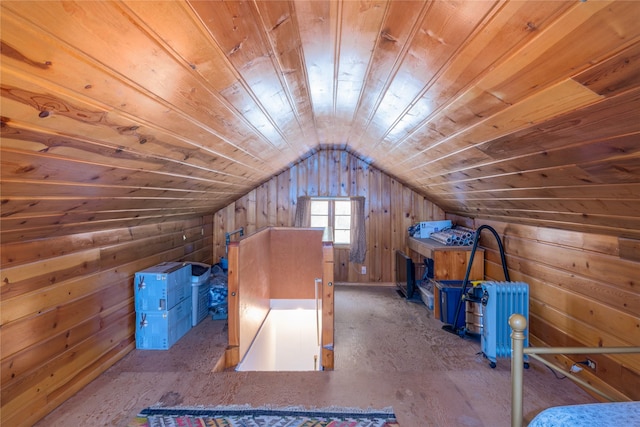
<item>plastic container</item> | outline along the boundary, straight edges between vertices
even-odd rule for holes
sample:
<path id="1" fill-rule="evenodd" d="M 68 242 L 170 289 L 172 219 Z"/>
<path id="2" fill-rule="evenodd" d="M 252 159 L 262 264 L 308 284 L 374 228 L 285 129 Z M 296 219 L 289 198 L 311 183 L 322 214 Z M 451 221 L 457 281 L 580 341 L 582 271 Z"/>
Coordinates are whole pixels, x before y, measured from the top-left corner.
<path id="1" fill-rule="evenodd" d="M 440 281 L 436 282 L 440 299 L 440 320 L 445 323 L 452 325 L 456 328 L 464 326 L 465 322 L 465 309 L 464 304 L 459 311 L 456 320 L 456 313 L 460 299 L 462 295 L 462 281 L 455 281 Z"/>
<path id="2" fill-rule="evenodd" d="M 170 348 L 183 336 L 191 329 L 191 299 L 190 297 L 183 300 L 170 310 L 160 311 L 146 311 L 136 312 L 136 330 L 135 337 L 137 349 L 152 350 L 166 350 Z"/>
<path id="3" fill-rule="evenodd" d="M 191 295 L 192 307 L 192 326 L 195 326 L 207 316 L 209 309 L 208 305 L 209 301 L 209 282 L 211 271 L 211 266 L 205 263 L 193 262 L 189 262 L 192 266 L 191 287 L 192 291 Z"/>
<path id="4" fill-rule="evenodd" d="M 434 310 L 434 297 L 433 292 L 429 290 L 425 287 L 421 285 L 418 286 L 418 287 L 422 301 L 426 305 L 429 310 Z"/>
<path id="5" fill-rule="evenodd" d="M 142 271 L 135 273 L 134 285 L 135 311 L 163 311 L 170 310 L 186 298 L 190 298 L 191 294 L 190 284 L 191 282 L 191 265 L 180 262 L 166 262 L 154 266 Z"/>
<path id="6" fill-rule="evenodd" d="M 195 326 L 199 323 L 208 315 L 209 309 L 208 305 L 209 299 L 209 289 L 208 282 L 198 285 L 192 284 L 193 293 L 191 298 L 192 300 L 192 326 Z"/>

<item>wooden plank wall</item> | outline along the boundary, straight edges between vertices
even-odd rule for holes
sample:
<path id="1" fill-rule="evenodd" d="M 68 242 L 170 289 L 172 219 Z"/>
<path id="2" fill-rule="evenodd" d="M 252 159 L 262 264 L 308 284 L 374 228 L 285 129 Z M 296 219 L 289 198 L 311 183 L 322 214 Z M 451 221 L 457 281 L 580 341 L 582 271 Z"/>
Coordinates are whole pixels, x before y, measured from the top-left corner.
<path id="1" fill-rule="evenodd" d="M 444 212 L 437 206 L 405 185 L 344 150 L 336 149 L 322 149 L 264 183 L 214 215 L 214 259 L 225 255 L 225 233 L 243 226 L 247 234 L 266 226 L 293 226 L 297 196 L 365 196 L 365 206 L 367 241 L 367 251 L 365 263 L 367 274 L 360 274 L 361 266 L 348 262 L 348 250 L 335 247 L 335 282 L 392 282 L 394 278 L 394 254 L 396 249 L 405 250 L 408 226 L 420 221 L 444 219 Z"/>
<path id="2" fill-rule="evenodd" d="M 511 281 L 524 281 L 530 285 L 530 342 L 535 346 L 640 346 L 640 262 L 625 256 L 624 250 L 629 244 L 629 238 L 620 243 L 618 237 L 478 219 L 475 222 L 451 215 L 453 221 L 477 227 L 485 223 L 497 230 L 503 240 Z M 579 375 L 597 387 L 623 399 L 640 400 L 640 357 L 636 355 L 572 355 L 568 357 L 556 357 L 557 361 L 569 368 L 574 363 L 588 357 L 596 362 L 596 371 L 585 368 Z M 485 273 L 488 279 L 504 280 L 497 244 L 490 232 L 483 232 L 480 245 L 485 248 Z"/>
<path id="3" fill-rule="evenodd" d="M 133 299 L 133 281 L 135 272 L 164 261 L 197 261 L 210 263 L 212 259 L 212 215 L 187 220 L 91 232 L 2 244 L 1 259 L 2 274 L 0 311 L 1 325 L 1 390 L 2 412 L 0 424 L 10 426 L 31 425 L 103 372 L 135 347 L 135 315 Z"/>

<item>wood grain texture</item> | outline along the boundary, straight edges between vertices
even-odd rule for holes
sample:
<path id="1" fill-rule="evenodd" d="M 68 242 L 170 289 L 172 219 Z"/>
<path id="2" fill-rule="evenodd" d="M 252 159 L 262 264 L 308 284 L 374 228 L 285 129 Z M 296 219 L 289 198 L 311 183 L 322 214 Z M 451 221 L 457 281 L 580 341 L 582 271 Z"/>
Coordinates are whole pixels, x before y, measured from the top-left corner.
<path id="1" fill-rule="evenodd" d="M 227 288 L 228 292 L 228 334 L 227 334 L 229 354 L 226 361 L 227 367 L 235 366 L 240 360 L 239 346 L 240 338 L 240 320 L 239 316 L 240 310 L 240 303 L 239 284 L 240 280 L 239 259 L 239 242 L 233 242 L 229 244 L 227 252 L 228 272 Z"/>
<path id="2" fill-rule="evenodd" d="M 3 210 L 0 234 L 5 242 L 111 228 L 185 219 L 219 211 L 321 149 L 345 150 L 337 160 L 343 168 L 347 152 L 361 159 L 447 210 L 464 216 L 509 219 L 518 222 L 638 238 L 638 214 L 633 202 L 606 208 L 611 185 L 638 198 L 632 186 L 638 184 L 639 90 L 640 6 L 634 1 L 581 2 L 569 1 L 463 1 L 457 2 L 286 0 L 274 2 L 133 1 L 68 3 L 64 1 L 4 2 L 2 6 L 2 152 Z M 307 183 L 305 172 L 275 186 L 307 189 L 312 193 L 352 194 L 360 191 L 358 181 L 333 180 L 337 174 Z M 279 192 L 274 206 L 248 221 L 279 225 L 289 224 L 293 195 Z M 560 204 L 539 193 L 561 187 L 577 198 L 588 192 L 593 202 L 580 207 Z M 479 192 L 516 195 L 523 202 L 486 205 L 475 197 Z M 387 277 L 388 267 L 376 262 L 372 275 Z M 369 187 L 384 192 L 391 188 L 372 179 Z"/>
<path id="3" fill-rule="evenodd" d="M 247 216 L 260 216 L 270 205 L 251 205 L 258 212 L 250 213 L 245 210 L 249 198 L 266 199 L 278 202 L 278 208 L 269 223 L 260 225 L 277 226 L 292 226 L 298 196 L 365 196 L 365 218 L 367 238 L 367 250 L 365 264 L 368 273 L 360 275 L 360 266 L 348 262 L 348 249 L 335 247 L 335 280 L 354 282 L 392 282 L 395 276 L 394 254 L 396 249 L 404 250 L 407 243 L 408 227 L 420 221 L 444 219 L 444 212 L 425 198 L 404 185 L 372 167 L 366 162 L 342 150 L 321 150 L 283 172 L 214 215 L 214 258 L 224 256 L 224 233 L 245 226 L 245 233 L 255 232 L 254 225 L 246 221 Z M 305 182 L 305 187 L 298 187 L 298 182 Z"/>
<path id="4" fill-rule="evenodd" d="M 464 280 L 471 256 L 471 247 L 460 247 L 443 245 L 430 239 L 421 239 L 409 237 L 407 242 L 407 246 L 410 250 L 406 252 L 413 260 L 415 264 L 424 265 L 424 258 L 429 258 L 434 262 L 432 274 L 434 280 Z M 473 263 L 469 272 L 468 280 L 484 280 L 484 250 L 481 248 L 476 248 Z M 415 279 L 419 280 L 420 276 Z"/>
<path id="5" fill-rule="evenodd" d="M 508 269 L 512 281 L 524 281 L 530 285 L 530 333 L 537 345 L 554 346 L 637 346 L 640 342 L 640 293 L 638 289 L 637 271 L 640 267 L 639 261 L 623 257 L 625 243 L 612 236 L 585 233 L 509 223 L 498 221 L 476 220 L 475 226 L 485 224 L 494 228 L 501 237 L 504 245 Z M 636 386 L 640 368 L 639 359 L 632 355 L 590 355 L 599 367 L 592 377 L 585 373 L 592 383 L 611 389 L 624 398 L 638 400 L 638 387 L 629 387 L 626 381 L 632 381 Z M 485 273 L 488 279 L 504 280 L 497 244 L 492 236 L 482 234 L 480 243 L 485 249 Z M 583 360 L 584 356 L 568 355 L 568 360 L 575 362 Z"/>
<path id="6" fill-rule="evenodd" d="M 189 220 L 73 234 L 47 239 L 27 239 L 2 246 L 0 296 L 1 344 L 0 348 L 2 413 L 2 424 L 13 425 L 31 424 L 49 412 L 99 375 L 134 347 L 135 319 L 133 297 L 133 279 L 136 272 L 165 261 L 197 261 L 210 263 L 212 254 L 212 215 Z"/>
<path id="7" fill-rule="evenodd" d="M 65 331 L 74 330 L 68 341 L 98 333 L 102 314 L 127 306 L 126 282 L 139 269 L 161 261 L 180 259 L 215 262 L 226 253 L 224 233 L 242 226 L 250 232 L 269 226 L 292 226 L 298 195 L 365 196 L 367 233 L 366 275 L 348 261 L 348 250 L 335 248 L 334 279 L 352 282 L 388 282 L 394 277 L 393 252 L 406 246 L 406 228 L 415 222 L 452 216 L 470 225 L 490 222 L 518 235 L 509 237 L 509 256 L 541 295 L 559 289 L 563 305 L 537 317 L 549 324 L 565 320 L 562 310 L 593 309 L 599 323 L 614 319 L 633 337 L 630 317 L 638 312 L 636 240 L 640 239 L 640 72 L 640 3 L 633 1 L 488 1 L 428 2 L 377 0 L 225 1 L 152 1 L 74 2 L 55 0 L 0 3 L 0 138 L 0 228 L 2 281 L 0 285 L 3 365 L 13 356 L 21 359 L 14 382 L 61 356 L 34 348 L 51 338 L 51 352 L 66 345 Z M 67 382 L 33 377 L 23 379 L 34 387 L 2 409 L 7 422 L 33 397 L 30 423 L 77 390 L 133 346 L 129 332 L 111 330 L 101 337 L 110 342 L 104 352 L 83 360 L 83 368 L 75 377 L 63 366 L 59 367 Z M 606 369 L 617 373 L 606 381 L 626 394 L 638 372 L 614 360 Z M 623 338 L 614 325 L 594 326 L 586 340 Z M 582 330 L 569 322 L 544 343 Z M 495 249 L 487 249 L 486 272 L 497 275 Z M 4 337 L 17 337 L 34 327 L 22 345 Z M 593 322 L 576 314 L 575 322 Z"/>
<path id="8" fill-rule="evenodd" d="M 322 244 L 323 231 L 318 229 L 276 228 L 271 230 L 269 250 L 270 254 L 269 268 L 270 286 L 270 291 L 269 295 L 271 299 L 315 299 L 315 279 L 322 279 L 323 273 L 322 265 L 317 261 L 323 259 Z"/>
<path id="9" fill-rule="evenodd" d="M 321 350 L 321 358 L 323 370 L 334 370 L 335 355 L 334 353 L 335 347 L 335 296 L 334 263 L 335 259 L 334 252 L 334 247 L 332 243 L 327 241 L 323 241 L 322 248 L 322 258 L 323 262 L 322 269 L 322 327 Z"/>
<path id="10" fill-rule="evenodd" d="M 619 252 L 621 258 L 630 260 L 635 261 L 640 261 L 640 240 L 637 239 L 619 238 Z"/>

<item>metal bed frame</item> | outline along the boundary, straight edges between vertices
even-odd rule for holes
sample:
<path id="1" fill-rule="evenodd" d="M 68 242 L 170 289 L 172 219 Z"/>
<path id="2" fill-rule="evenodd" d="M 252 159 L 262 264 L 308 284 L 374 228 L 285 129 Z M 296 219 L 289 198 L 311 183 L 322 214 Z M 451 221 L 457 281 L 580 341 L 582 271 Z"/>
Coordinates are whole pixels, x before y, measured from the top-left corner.
<path id="1" fill-rule="evenodd" d="M 525 317 L 519 314 L 513 314 L 509 319 L 509 324 L 512 330 L 511 338 L 512 344 L 511 371 L 512 375 L 512 394 L 511 427 L 522 427 L 523 423 L 522 405 L 523 401 L 523 381 L 524 359 L 525 355 L 537 360 L 552 369 L 564 374 L 569 378 L 584 387 L 612 402 L 618 400 L 597 389 L 590 384 L 542 358 L 538 354 L 609 354 L 632 353 L 640 353 L 640 347 L 542 347 L 538 348 L 524 347 L 525 336 L 524 332 L 527 326 L 527 321 Z"/>

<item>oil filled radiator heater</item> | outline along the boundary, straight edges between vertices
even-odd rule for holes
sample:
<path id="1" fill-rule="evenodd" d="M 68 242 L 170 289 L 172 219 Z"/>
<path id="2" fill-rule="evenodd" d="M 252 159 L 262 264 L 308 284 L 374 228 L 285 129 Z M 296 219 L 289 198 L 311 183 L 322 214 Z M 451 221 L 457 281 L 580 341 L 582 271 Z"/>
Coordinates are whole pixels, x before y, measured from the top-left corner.
<path id="1" fill-rule="evenodd" d="M 507 320 L 512 314 L 517 313 L 525 317 L 528 325 L 529 311 L 529 287 L 527 283 L 521 282 L 505 282 L 487 281 L 482 283 L 482 308 L 483 328 L 481 338 L 481 348 L 484 355 L 490 362 L 492 368 L 496 368 L 496 361 L 498 357 L 511 357 L 511 330 Z M 528 328 L 524 331 L 525 337 L 524 346 L 528 347 Z M 529 364 L 525 363 L 525 368 Z"/>

